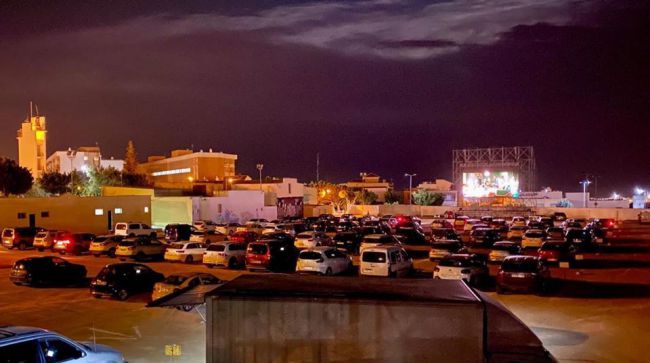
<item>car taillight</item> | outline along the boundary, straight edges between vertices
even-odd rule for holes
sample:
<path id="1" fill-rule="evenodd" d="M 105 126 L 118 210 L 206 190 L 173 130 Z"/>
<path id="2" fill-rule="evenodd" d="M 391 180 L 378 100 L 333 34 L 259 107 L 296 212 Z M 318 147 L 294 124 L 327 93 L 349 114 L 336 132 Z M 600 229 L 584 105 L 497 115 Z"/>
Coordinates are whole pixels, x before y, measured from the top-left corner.
<path id="1" fill-rule="evenodd" d="M 471 272 L 471 270 L 469 269 L 463 269 L 462 271 L 461 269 L 461 274 L 470 274 Z"/>

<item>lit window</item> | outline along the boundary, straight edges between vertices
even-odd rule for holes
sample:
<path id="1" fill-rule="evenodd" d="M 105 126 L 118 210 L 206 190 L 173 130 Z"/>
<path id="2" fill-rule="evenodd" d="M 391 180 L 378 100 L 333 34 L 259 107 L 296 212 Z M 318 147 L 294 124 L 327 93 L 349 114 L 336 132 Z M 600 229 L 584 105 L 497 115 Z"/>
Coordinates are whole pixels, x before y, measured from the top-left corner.
<path id="1" fill-rule="evenodd" d="M 123 210 L 122 212 L 122 208 L 115 208 L 115 214 L 118 215 L 118 214 L 122 214 Z"/>
<path id="2" fill-rule="evenodd" d="M 144 213 L 149 213 L 149 208 L 150 207 L 146 206 L 144 208 Z"/>
<path id="3" fill-rule="evenodd" d="M 155 172 L 152 173 L 152 176 L 160 176 L 169 175 L 190 173 L 192 168 L 183 168 L 181 169 L 177 169 L 167 170 Z"/>
<path id="4" fill-rule="evenodd" d="M 95 215 L 98 216 L 102 216 L 104 214 L 104 210 L 100 208 L 96 209 L 95 210 Z"/>

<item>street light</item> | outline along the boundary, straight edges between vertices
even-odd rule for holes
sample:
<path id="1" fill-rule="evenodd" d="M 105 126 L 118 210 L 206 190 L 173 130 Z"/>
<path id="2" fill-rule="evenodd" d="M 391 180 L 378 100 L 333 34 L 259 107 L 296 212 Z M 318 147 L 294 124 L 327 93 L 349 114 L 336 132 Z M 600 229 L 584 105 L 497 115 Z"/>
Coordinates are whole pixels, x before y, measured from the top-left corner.
<path id="1" fill-rule="evenodd" d="M 584 208 L 587 208 L 587 188 L 590 183 L 591 185 L 591 181 L 587 179 L 584 180 L 579 183 L 583 185 L 583 200 Z"/>
<path id="2" fill-rule="evenodd" d="M 71 184 L 70 188 L 71 192 L 74 192 L 73 188 L 74 186 L 74 172 L 73 161 L 75 157 L 77 152 L 76 150 L 72 150 L 70 146 L 66 152 L 66 154 L 70 161 L 70 168 Z"/>
<path id="3" fill-rule="evenodd" d="M 256 167 L 259 172 L 259 187 L 261 191 L 262 189 L 262 170 L 264 166 L 264 165 L 260 163 L 256 165 Z"/>
<path id="4" fill-rule="evenodd" d="M 413 176 L 415 176 L 418 174 L 413 174 L 405 173 L 404 175 L 405 177 L 409 177 L 409 205 L 412 205 L 412 180 Z"/>

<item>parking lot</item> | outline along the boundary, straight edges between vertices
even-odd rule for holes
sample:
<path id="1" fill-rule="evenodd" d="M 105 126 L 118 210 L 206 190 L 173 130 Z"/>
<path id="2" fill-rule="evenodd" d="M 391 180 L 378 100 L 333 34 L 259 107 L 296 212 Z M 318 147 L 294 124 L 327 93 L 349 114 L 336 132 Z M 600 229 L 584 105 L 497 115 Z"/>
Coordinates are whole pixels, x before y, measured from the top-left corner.
<path id="1" fill-rule="evenodd" d="M 113 346 L 125 354 L 129 362 L 157 362 L 169 360 L 164 354 L 165 344 L 180 344 L 183 356 L 173 359 L 177 362 L 201 362 L 205 360 L 204 327 L 201 317 L 195 312 L 188 313 L 172 309 L 145 308 L 148 296 L 135 296 L 124 302 L 106 299 L 92 299 L 87 287 L 39 288 L 15 286 L 8 281 L 9 266 L 19 258 L 40 254 L 35 251 L 2 250 L 0 254 L 0 315 L 0 324 L 16 324 L 36 326 L 54 330 L 78 340 L 93 340 L 93 335 L 97 342 Z M 497 298 L 536 332 L 550 351 L 562 362 L 639 362 L 648 361 L 639 352 L 642 345 L 650 336 L 646 328 L 650 320 L 646 313 L 650 307 L 650 290 L 647 286 L 613 291 L 606 296 L 591 298 L 588 290 L 564 289 L 553 296 L 519 295 L 498 295 L 488 290 L 488 294 Z M 193 271 L 209 271 L 221 279 L 228 280 L 247 272 L 243 270 L 209 269 L 203 265 L 160 262 L 146 263 L 165 275 L 176 272 Z M 116 260 L 85 255 L 64 257 L 73 262 L 85 265 L 89 276 L 94 276 L 106 263 L 117 262 Z M 419 277 L 426 278 L 434 265 L 427 260 L 416 260 L 415 265 L 420 271 Z"/>

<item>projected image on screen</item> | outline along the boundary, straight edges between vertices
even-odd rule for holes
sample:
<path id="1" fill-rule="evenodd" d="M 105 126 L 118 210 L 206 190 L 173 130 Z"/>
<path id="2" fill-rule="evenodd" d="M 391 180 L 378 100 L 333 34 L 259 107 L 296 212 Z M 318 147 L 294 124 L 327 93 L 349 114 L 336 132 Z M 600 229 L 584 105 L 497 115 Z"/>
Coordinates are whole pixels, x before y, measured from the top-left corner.
<path id="1" fill-rule="evenodd" d="M 480 173 L 463 173 L 463 195 L 466 197 L 482 197 L 508 195 L 517 196 L 519 192 L 519 180 L 517 174 L 510 172 L 494 172 L 487 171 Z"/>

